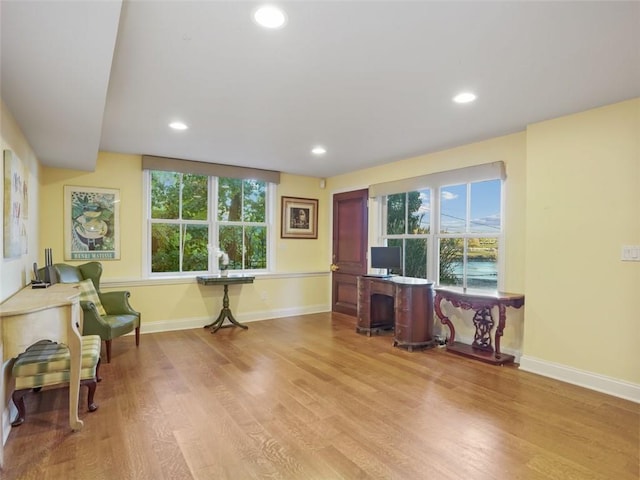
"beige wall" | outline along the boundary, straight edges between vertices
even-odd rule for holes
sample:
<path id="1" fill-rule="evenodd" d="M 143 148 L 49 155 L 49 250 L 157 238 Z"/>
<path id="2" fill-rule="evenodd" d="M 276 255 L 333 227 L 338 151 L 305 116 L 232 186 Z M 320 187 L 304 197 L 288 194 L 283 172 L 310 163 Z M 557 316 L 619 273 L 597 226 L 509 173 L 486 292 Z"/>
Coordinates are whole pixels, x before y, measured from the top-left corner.
<path id="1" fill-rule="evenodd" d="M 142 313 L 142 331 L 155 331 L 164 329 L 185 328 L 201 325 L 221 307 L 219 287 L 201 287 L 192 279 L 177 279 L 170 281 L 145 280 L 143 273 L 143 246 L 145 225 L 143 215 L 143 185 L 141 165 L 141 156 L 101 152 L 98 157 L 96 170 L 92 172 L 47 168 L 43 168 L 41 216 L 42 247 L 52 247 L 55 262 L 64 262 L 62 213 L 63 209 L 63 186 L 70 185 L 120 189 L 121 259 L 113 261 L 103 261 L 103 284 L 105 290 L 124 289 L 131 291 L 131 304 Z M 275 234 L 276 268 L 274 275 L 258 275 L 253 285 L 234 286 L 230 288 L 231 306 L 238 320 L 247 321 L 303 313 L 328 310 L 330 303 L 330 287 L 328 279 L 329 254 L 327 193 L 320 186 L 319 179 L 283 174 L 276 195 L 276 230 Z M 318 239 L 280 239 L 280 199 L 282 195 L 319 199 L 318 218 Z"/>
<path id="2" fill-rule="evenodd" d="M 526 165 L 526 134 L 522 132 L 455 148 L 449 150 L 402 160 L 384 165 L 329 178 L 326 185 L 331 192 L 339 192 L 363 188 L 376 183 L 384 182 L 498 161 L 504 161 L 506 168 L 505 195 L 507 199 L 504 214 L 505 238 L 505 275 L 504 290 L 512 292 L 524 293 L 525 247 L 526 185 L 525 173 Z M 520 311 L 511 311 L 501 344 L 503 351 L 519 356 L 522 350 L 524 313 Z M 472 342 L 475 330 L 472 320 L 473 312 L 454 309 L 445 304 L 445 314 L 450 317 L 456 326 L 456 334 L 458 339 L 465 342 Z M 377 218 L 378 212 L 373 208 L 369 210 L 370 239 L 376 238 L 378 234 Z M 443 332 L 440 323 L 436 321 L 436 333 Z"/>
<path id="3" fill-rule="evenodd" d="M 4 259 L 3 255 L 4 249 L 4 236 L 0 234 L 0 255 L 2 259 L 0 263 L 0 302 L 12 295 L 32 279 L 31 275 L 33 262 L 44 260 L 44 254 L 39 255 L 38 240 L 39 242 L 38 227 L 39 211 L 38 207 L 39 185 L 39 162 L 29 145 L 12 115 L 3 102 L 1 102 L 0 139 L 2 150 L 0 154 L 2 174 L 4 180 L 4 171 L 3 153 L 5 149 L 11 150 L 21 161 L 29 173 L 28 180 L 29 187 L 28 206 L 28 254 L 19 258 Z M 2 207 L 4 213 L 4 181 L 0 187 Z"/>
<path id="4" fill-rule="evenodd" d="M 0 302 L 5 300 L 24 287 L 32 278 L 32 268 L 33 262 L 40 261 L 38 251 L 38 225 L 39 211 L 38 206 L 39 184 L 39 164 L 37 159 L 11 113 L 6 107 L 4 102 L 0 101 L 0 134 L 1 156 L 6 148 L 10 150 L 22 161 L 25 168 L 29 173 L 27 179 L 29 188 L 28 201 L 28 253 L 18 258 L 5 259 L 3 255 L 4 249 L 4 236 L 0 234 Z M 3 445 L 9 433 L 9 421 L 10 411 L 6 406 L 8 405 L 13 383 L 11 381 L 9 363 L 2 363 L 3 353 L 3 347 L 0 334 L 0 462 L 1 466 L 3 462 Z M 4 180 L 0 185 L 0 202 L 4 213 Z M 4 162 L 2 161 L 2 178 L 4 179 Z M 2 322 L 0 318 L 0 333 L 2 330 Z"/>
<path id="5" fill-rule="evenodd" d="M 526 356 L 640 384 L 640 316 L 637 311 L 640 292 L 640 262 L 621 262 L 621 246 L 640 244 L 640 99 L 621 103 L 532 125 L 527 128 L 526 302 L 526 311 L 524 352 Z"/>
<path id="6" fill-rule="evenodd" d="M 528 131 L 326 179 L 327 189 L 321 189 L 318 179 L 284 174 L 278 189 L 277 226 L 279 230 L 279 204 L 281 195 L 320 199 L 318 240 L 285 240 L 276 235 L 277 273 L 231 291 L 231 306 L 243 321 L 326 309 L 330 301 L 330 286 L 327 274 L 330 257 L 330 202 L 333 193 L 366 187 L 370 184 L 500 160 L 507 166 L 505 225 L 506 231 L 505 289 L 526 294 L 525 321 L 516 319 L 506 327 L 512 347 L 518 350 L 524 328 L 523 362 L 544 362 L 599 375 L 640 386 L 640 349 L 636 348 L 640 337 L 636 298 L 640 289 L 640 263 L 620 262 L 621 245 L 640 245 L 640 99 L 625 102 L 529 126 Z M 219 293 L 215 287 L 202 288 L 193 282 L 157 283 L 142 279 L 142 181 L 139 156 L 100 153 L 95 173 L 37 167 L 39 163 L 10 113 L 2 103 L 1 148 L 11 148 L 28 166 L 31 176 L 29 254 L 20 259 L 0 261 L 0 302 L 29 282 L 32 262 L 43 262 L 42 248 L 53 247 L 54 261 L 63 261 L 63 185 L 80 185 L 121 189 L 122 260 L 104 262 L 107 289 L 126 288 L 132 291 L 132 302 L 143 314 L 143 329 L 152 330 L 195 327 L 218 311 Z M 7 398 L 3 402 L 3 424 L 8 420 Z"/>

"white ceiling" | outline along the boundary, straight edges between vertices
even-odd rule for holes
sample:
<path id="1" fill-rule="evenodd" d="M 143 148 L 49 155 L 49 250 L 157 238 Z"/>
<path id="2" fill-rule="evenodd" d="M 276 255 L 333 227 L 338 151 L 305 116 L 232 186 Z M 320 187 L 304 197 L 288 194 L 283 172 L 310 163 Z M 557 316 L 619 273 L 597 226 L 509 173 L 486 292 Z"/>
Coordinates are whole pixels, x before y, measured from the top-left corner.
<path id="1" fill-rule="evenodd" d="M 1 96 L 44 165 L 94 170 L 98 151 L 156 155 L 277 170 L 290 173 L 326 177 L 522 130 L 532 123 L 640 96 L 640 2 L 536 2 L 300 1 L 276 2 L 287 11 L 287 27 L 272 32 L 258 27 L 250 17 L 258 2 L 230 1 L 45 1 L 1 0 Z M 479 97 L 474 104 L 456 105 L 450 99 L 461 90 L 473 90 Z M 170 130 L 166 124 L 179 118 L 191 127 L 182 133 Z M 315 144 L 323 144 L 329 152 L 320 159 L 309 153 Z"/>

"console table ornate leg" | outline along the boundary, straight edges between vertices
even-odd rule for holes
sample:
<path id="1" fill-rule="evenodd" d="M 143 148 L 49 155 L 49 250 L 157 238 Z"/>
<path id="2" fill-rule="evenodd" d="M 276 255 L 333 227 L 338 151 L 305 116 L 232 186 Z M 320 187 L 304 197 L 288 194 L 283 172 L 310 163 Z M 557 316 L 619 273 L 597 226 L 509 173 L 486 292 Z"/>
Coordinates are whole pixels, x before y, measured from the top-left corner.
<path id="1" fill-rule="evenodd" d="M 501 337 L 503 336 L 503 332 L 506 324 L 506 308 L 504 304 L 499 304 L 499 318 L 498 325 L 495 332 L 495 359 L 501 359 L 502 354 L 500 348 Z"/>
<path id="2" fill-rule="evenodd" d="M 444 297 L 438 293 L 437 293 L 435 297 L 434 305 L 435 311 L 442 324 L 448 326 L 450 333 L 449 339 L 446 345 L 454 345 L 455 341 L 455 329 L 452 323 L 448 317 L 443 314 L 440 304 L 444 299 Z"/>

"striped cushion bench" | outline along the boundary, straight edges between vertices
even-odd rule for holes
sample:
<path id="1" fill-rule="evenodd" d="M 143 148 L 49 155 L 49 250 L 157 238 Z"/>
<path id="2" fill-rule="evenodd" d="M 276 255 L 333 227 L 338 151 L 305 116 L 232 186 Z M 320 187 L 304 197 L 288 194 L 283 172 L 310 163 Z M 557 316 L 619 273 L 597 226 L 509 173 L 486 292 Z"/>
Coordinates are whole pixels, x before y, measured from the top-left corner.
<path id="1" fill-rule="evenodd" d="M 12 368 L 12 375 L 15 379 L 15 388 L 12 397 L 18 411 L 18 417 L 12 422 L 12 426 L 19 426 L 24 422 L 25 414 L 24 395 L 32 389 L 36 391 L 45 386 L 68 383 L 70 376 L 70 357 L 68 347 L 46 340 L 42 340 L 29 347 L 26 351 L 19 355 Z M 101 338 L 97 335 L 82 336 L 81 385 L 85 385 L 89 388 L 88 401 L 88 408 L 90 412 L 95 411 L 98 407 L 93 401 L 97 382 L 101 380 L 98 375 L 100 359 Z"/>

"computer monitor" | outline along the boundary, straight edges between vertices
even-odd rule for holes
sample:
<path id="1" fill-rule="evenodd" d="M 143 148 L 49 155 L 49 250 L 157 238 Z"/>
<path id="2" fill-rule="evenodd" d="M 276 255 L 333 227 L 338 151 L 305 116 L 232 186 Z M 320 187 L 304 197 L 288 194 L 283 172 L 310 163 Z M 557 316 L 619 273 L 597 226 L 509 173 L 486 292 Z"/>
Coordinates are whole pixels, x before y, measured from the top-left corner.
<path id="1" fill-rule="evenodd" d="M 388 246 L 386 247 L 371 247 L 371 267 L 373 268 L 386 269 L 388 274 L 389 269 L 402 269 L 402 249 L 398 246 Z"/>

